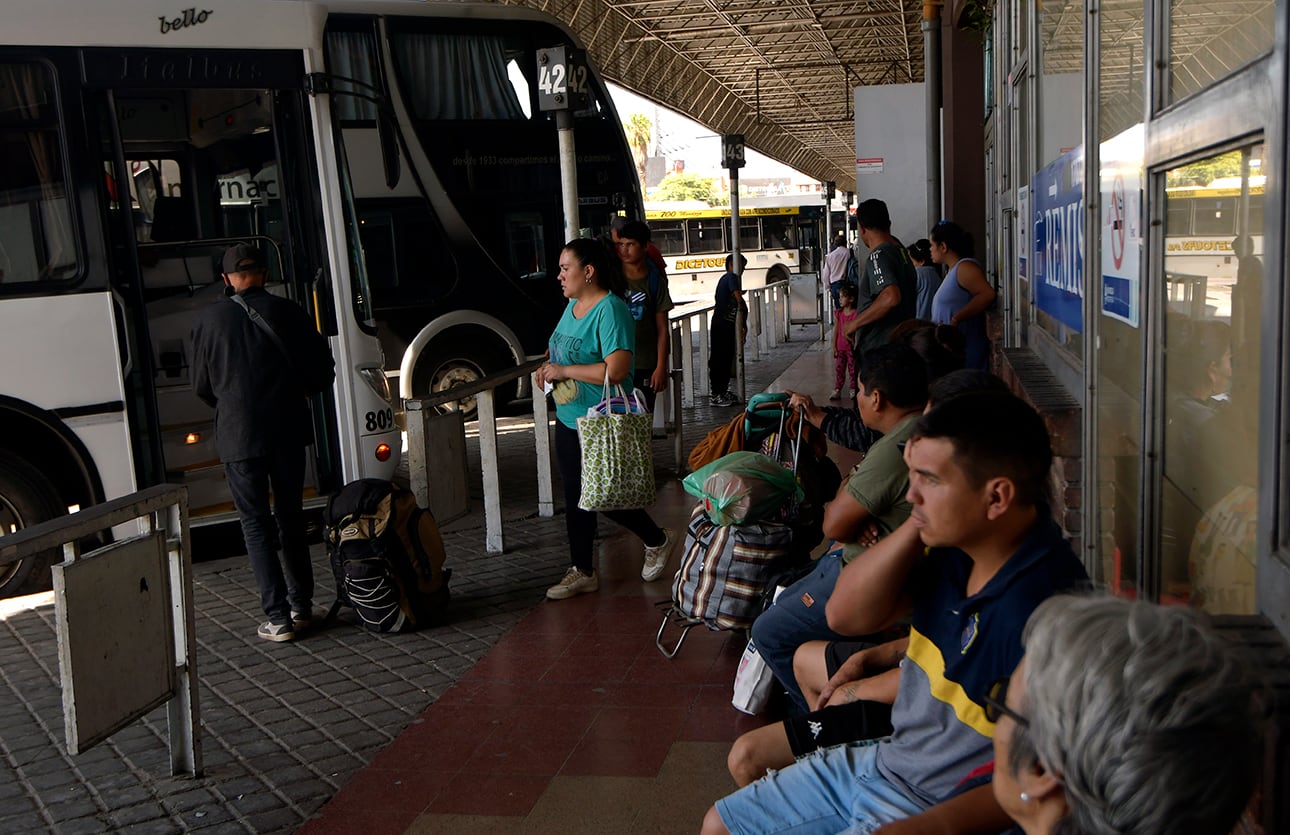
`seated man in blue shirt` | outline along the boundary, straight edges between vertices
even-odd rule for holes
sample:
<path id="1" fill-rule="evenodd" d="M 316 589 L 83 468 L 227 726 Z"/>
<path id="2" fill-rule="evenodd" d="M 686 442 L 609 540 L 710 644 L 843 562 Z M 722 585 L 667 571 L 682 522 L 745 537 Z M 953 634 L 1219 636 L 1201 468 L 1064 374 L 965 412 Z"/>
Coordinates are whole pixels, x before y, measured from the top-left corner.
<path id="1" fill-rule="evenodd" d="M 827 747 L 716 802 L 703 821 L 703 835 L 785 832 L 870 833 L 882 825 L 921 812 L 951 792 L 961 777 L 990 760 L 994 724 L 987 717 L 983 700 L 991 682 L 1012 672 L 1022 655 L 1021 634 L 1031 612 L 1047 597 L 1086 582 L 1086 573 L 1049 514 L 1044 499 L 1052 458 L 1047 428 L 1031 407 L 1010 394 L 967 394 L 938 405 L 920 420 L 904 452 L 910 479 L 908 497 L 913 506 L 909 521 L 844 568 L 826 608 L 829 627 L 843 634 L 873 634 L 910 615 L 911 631 L 891 720 L 894 731 L 889 739 Z"/>

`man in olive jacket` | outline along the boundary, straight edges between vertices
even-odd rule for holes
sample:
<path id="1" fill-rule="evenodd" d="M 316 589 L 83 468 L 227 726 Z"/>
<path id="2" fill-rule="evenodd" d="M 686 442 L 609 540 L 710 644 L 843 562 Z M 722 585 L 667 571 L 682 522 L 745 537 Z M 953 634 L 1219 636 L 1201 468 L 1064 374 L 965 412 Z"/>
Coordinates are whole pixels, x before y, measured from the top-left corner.
<path id="1" fill-rule="evenodd" d="M 294 640 L 297 630 L 307 627 L 312 616 L 313 570 L 306 540 L 302 501 L 306 446 L 314 439 L 307 396 L 328 389 L 334 378 L 334 362 L 327 342 L 299 305 L 264 291 L 269 265 L 262 250 L 247 244 L 236 244 L 224 253 L 222 265 L 227 297 L 201 312 L 193 329 L 192 383 L 198 396 L 215 410 L 216 446 L 240 520 L 248 553 L 268 621 L 259 626 L 258 637 L 272 641 Z"/>

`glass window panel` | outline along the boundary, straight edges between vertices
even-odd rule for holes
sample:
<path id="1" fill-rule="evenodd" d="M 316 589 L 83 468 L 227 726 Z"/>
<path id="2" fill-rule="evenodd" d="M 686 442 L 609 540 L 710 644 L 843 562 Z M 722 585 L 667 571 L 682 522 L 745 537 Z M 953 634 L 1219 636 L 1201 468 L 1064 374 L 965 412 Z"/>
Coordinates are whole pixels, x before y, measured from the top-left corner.
<path id="1" fill-rule="evenodd" d="M 1197 200 L 1212 208 L 1217 197 L 1224 202 L 1224 226 L 1232 220 L 1224 248 L 1185 244 L 1196 229 L 1165 227 L 1163 339 L 1164 421 L 1158 568 L 1162 602 L 1186 602 L 1214 613 L 1249 614 L 1255 612 L 1255 537 L 1258 471 L 1259 301 L 1262 278 L 1262 229 L 1249 223 L 1264 186 L 1263 147 L 1255 144 L 1234 154 L 1219 155 L 1166 173 L 1166 202 Z M 1196 197 L 1194 184 L 1202 179 L 1206 196 Z M 1225 174 L 1234 157 L 1238 174 Z"/>
<path id="2" fill-rule="evenodd" d="M 1168 24 L 1169 71 L 1168 86 L 1169 102 L 1177 101 L 1208 86 L 1271 50 L 1273 46 L 1275 7 L 1273 0 L 1171 0 Z"/>
<path id="3" fill-rule="evenodd" d="M 0 158 L 5 161 L 0 167 L 0 285 L 71 279 L 78 273 L 78 256 L 68 201 L 61 130 L 58 118 L 52 69 L 42 63 L 0 63 Z M 121 185 L 109 182 L 109 192 Z"/>
<path id="4" fill-rule="evenodd" d="M 327 57 L 330 73 L 343 79 L 352 79 L 356 84 L 337 80 L 337 90 L 356 93 L 369 97 L 379 96 L 379 77 L 376 65 L 375 37 L 369 32 L 355 32 L 333 31 L 326 34 Z M 338 119 L 342 121 L 375 121 L 377 117 L 377 106 L 375 102 L 349 95 L 333 95 L 332 102 Z"/>
<path id="5" fill-rule="evenodd" d="M 1100 7 L 1101 14 L 1095 18 L 1100 24 L 1098 39 L 1101 53 L 1098 71 L 1100 131 L 1099 140 L 1104 141 L 1116 136 L 1143 120 L 1143 5 L 1141 0 L 1102 0 Z"/>
<path id="6" fill-rule="evenodd" d="M 722 252 L 726 250 L 726 226 L 729 221 L 718 218 L 691 220 L 687 221 L 689 248 L 691 254 Z"/>
<path id="7" fill-rule="evenodd" d="M 760 226 L 759 221 L 755 218 L 748 219 L 744 218 L 740 218 L 740 229 L 739 244 L 741 251 L 749 251 L 761 249 L 760 234 Z"/>
<path id="8" fill-rule="evenodd" d="M 1082 0 L 1050 0 L 1039 5 L 1040 65 L 1041 75 L 1037 108 L 1039 139 L 1037 167 L 1041 167 L 1082 144 L 1082 134 L 1084 83 L 1083 69 L 1084 57 L 1084 5 Z"/>
<path id="9" fill-rule="evenodd" d="M 1138 573 L 1141 551 L 1141 490 L 1145 337 L 1142 313 L 1145 226 L 1142 199 L 1145 133 L 1140 123 L 1101 143 L 1101 205 L 1108 207 L 1101 225 L 1102 301 L 1098 335 L 1100 348 L 1097 372 L 1098 456 L 1097 521 L 1099 563 L 1094 567 L 1095 579 L 1117 594 L 1136 597 L 1140 582 Z"/>
<path id="10" fill-rule="evenodd" d="M 764 246 L 767 249 L 792 249 L 797 247 L 796 227 L 792 216 L 768 216 L 762 218 Z"/>
<path id="11" fill-rule="evenodd" d="M 663 255 L 680 255 L 686 253 L 686 246 L 684 225 L 683 221 L 650 221 L 651 239 Z"/>

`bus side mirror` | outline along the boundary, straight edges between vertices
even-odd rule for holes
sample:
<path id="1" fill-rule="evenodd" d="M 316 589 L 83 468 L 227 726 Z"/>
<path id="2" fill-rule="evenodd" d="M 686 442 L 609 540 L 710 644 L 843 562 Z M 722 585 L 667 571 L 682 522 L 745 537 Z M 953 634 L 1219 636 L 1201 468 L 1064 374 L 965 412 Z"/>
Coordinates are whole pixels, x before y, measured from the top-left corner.
<path id="1" fill-rule="evenodd" d="M 399 182 L 401 170 L 396 128 L 384 108 L 380 108 L 378 112 L 377 125 L 378 138 L 381 154 L 386 186 L 392 190 Z"/>

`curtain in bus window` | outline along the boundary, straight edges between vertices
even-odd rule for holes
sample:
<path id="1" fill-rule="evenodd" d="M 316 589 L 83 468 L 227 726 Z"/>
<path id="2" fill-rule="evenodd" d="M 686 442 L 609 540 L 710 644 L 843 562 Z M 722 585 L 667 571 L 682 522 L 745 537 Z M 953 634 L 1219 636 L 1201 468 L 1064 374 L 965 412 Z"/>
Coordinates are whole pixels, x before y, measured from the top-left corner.
<path id="1" fill-rule="evenodd" d="M 521 120 L 526 119 L 508 74 L 507 57 L 503 40 L 496 37 L 464 35 L 437 35 L 412 33 L 395 35 L 393 39 L 394 56 L 404 83 L 403 90 L 416 117 L 429 120 Z"/>
<path id="2" fill-rule="evenodd" d="M 327 44 L 330 72 L 334 75 L 357 81 L 374 88 L 379 86 L 375 63 L 374 43 L 371 34 L 354 32 L 330 32 L 327 36 Z M 332 98 L 337 118 L 343 121 L 375 121 L 377 117 L 377 107 L 375 103 L 352 96 L 339 95 Z M 336 86 L 340 90 L 349 90 L 368 95 L 375 95 L 377 90 L 341 83 Z"/>
<path id="3" fill-rule="evenodd" d="M 51 73 L 40 64 L 0 64 L 0 154 L 6 162 L 0 168 L 0 282 L 13 283 L 69 278 L 76 272 L 76 254 L 73 242 Z"/>

